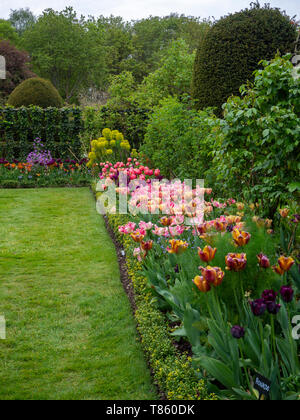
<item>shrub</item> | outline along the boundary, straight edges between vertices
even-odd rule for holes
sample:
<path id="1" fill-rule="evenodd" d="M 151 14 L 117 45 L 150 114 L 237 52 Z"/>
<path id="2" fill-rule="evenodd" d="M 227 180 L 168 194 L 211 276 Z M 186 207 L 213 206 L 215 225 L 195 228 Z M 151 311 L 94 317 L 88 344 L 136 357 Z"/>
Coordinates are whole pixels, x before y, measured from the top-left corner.
<path id="1" fill-rule="evenodd" d="M 28 106 L 32 105 L 39 106 L 43 108 L 53 107 L 60 108 L 64 105 L 61 97 L 55 87 L 51 83 L 50 81 L 40 78 L 35 77 L 26 80 L 19 85 L 14 90 L 10 95 L 8 100 L 8 104 L 15 107 Z"/>
<path id="2" fill-rule="evenodd" d="M 133 148 L 138 149 L 145 135 L 145 130 L 148 118 L 148 111 L 137 107 L 133 107 L 126 109 L 116 108 L 109 106 L 99 108 L 91 107 L 85 107 L 83 114 L 84 129 L 82 135 L 82 141 L 88 151 L 90 144 L 90 142 L 97 137 L 104 127 L 108 127 L 112 130 L 118 130 L 123 133 L 124 137 L 128 139 Z"/>
<path id="3" fill-rule="evenodd" d="M 116 163 L 118 161 L 124 161 L 128 158 L 131 147 L 128 140 L 124 139 L 124 135 L 117 130 L 112 131 L 108 128 L 104 128 L 102 131 L 102 138 L 101 135 L 98 139 L 92 140 L 91 145 L 91 150 L 89 154 L 89 161 L 87 165 L 88 167 L 92 167 L 99 164 L 105 162 L 108 158 L 112 163 Z"/>
<path id="4" fill-rule="evenodd" d="M 242 194 L 247 201 L 261 201 L 264 215 L 273 218 L 276 208 L 289 202 L 294 196 L 295 200 L 300 190 L 299 180 L 300 140 L 300 79 L 294 79 L 292 73 L 293 68 L 289 55 L 283 58 L 278 57 L 270 62 L 264 61 L 262 70 L 256 71 L 254 84 L 241 87 L 243 98 L 235 97 L 230 98 L 224 107 L 224 119 L 221 123 L 223 136 L 216 145 L 216 153 L 212 170 L 216 173 L 224 191 L 227 189 L 232 194 Z"/>
<path id="5" fill-rule="evenodd" d="M 193 88 L 193 96 L 197 101 L 197 106 L 201 109 L 207 107 L 217 107 L 218 113 L 221 114 L 221 107 L 232 94 L 237 95 L 241 85 L 252 79 L 252 73 L 257 67 L 259 61 L 264 59 L 268 60 L 273 59 L 278 50 L 283 54 L 294 51 L 294 45 L 296 38 L 296 27 L 287 15 L 278 9 L 273 9 L 268 6 L 260 7 L 258 3 L 251 8 L 225 17 L 216 22 L 207 33 L 197 52 L 194 69 Z"/>
<path id="6" fill-rule="evenodd" d="M 162 101 L 160 106 L 155 106 L 146 130 L 145 141 L 140 151 L 146 155 L 155 166 L 159 167 L 164 175 L 168 177 L 191 178 L 203 178 L 207 169 L 209 168 L 212 160 L 211 153 L 213 149 L 213 141 L 215 130 L 217 130 L 216 119 L 209 110 L 199 112 L 191 108 L 185 103 L 178 102 L 178 100 L 170 97 Z"/>

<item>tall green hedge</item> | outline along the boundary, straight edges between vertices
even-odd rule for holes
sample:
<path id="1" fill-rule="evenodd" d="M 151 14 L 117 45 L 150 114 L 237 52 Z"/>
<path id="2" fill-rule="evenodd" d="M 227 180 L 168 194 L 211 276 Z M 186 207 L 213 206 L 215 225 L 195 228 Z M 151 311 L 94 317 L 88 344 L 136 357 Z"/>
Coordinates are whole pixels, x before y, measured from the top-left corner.
<path id="1" fill-rule="evenodd" d="M 199 109 L 207 107 L 216 107 L 219 115 L 221 115 L 222 106 L 232 94 L 238 95 L 240 86 L 248 81 L 254 79 L 253 72 L 258 68 L 258 64 L 262 59 L 269 60 L 274 58 L 278 50 L 283 54 L 293 51 L 297 34 L 296 26 L 286 14 L 277 9 L 273 9 L 268 5 L 261 7 L 255 3 L 251 8 L 222 18 L 213 25 L 207 33 L 205 38 L 200 45 L 195 59 L 192 93 Z"/>
<path id="2" fill-rule="evenodd" d="M 54 158 L 80 157 L 82 153 L 80 134 L 83 128 L 82 111 L 78 108 L 49 108 L 45 109 L 38 107 L 23 107 L 19 108 L 5 107 L 0 107 L 0 158 L 24 160 L 33 149 L 33 140 L 38 137 L 42 139 L 46 147 L 51 153 Z"/>

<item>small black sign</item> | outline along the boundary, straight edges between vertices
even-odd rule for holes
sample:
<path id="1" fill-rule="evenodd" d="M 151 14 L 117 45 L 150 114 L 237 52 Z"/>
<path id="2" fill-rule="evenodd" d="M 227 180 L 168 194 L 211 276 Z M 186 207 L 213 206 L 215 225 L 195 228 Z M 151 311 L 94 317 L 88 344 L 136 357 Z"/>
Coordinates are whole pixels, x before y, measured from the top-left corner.
<path id="1" fill-rule="evenodd" d="M 260 396 L 262 395 L 269 396 L 270 391 L 271 383 L 268 379 L 259 374 L 257 374 L 254 384 L 254 388 L 259 392 Z"/>

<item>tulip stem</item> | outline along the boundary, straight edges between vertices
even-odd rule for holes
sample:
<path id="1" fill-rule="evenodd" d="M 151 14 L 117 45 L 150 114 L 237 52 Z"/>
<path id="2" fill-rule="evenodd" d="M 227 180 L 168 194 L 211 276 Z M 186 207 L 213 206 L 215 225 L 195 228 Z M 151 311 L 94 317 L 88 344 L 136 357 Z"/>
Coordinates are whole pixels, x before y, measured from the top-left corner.
<path id="1" fill-rule="evenodd" d="M 277 360 L 276 342 L 275 339 L 275 329 L 274 316 L 271 314 L 270 313 L 271 323 L 272 339 L 274 355 L 276 360 Z"/>
<path id="2" fill-rule="evenodd" d="M 250 393 L 254 395 L 252 390 L 251 385 L 247 368 L 245 363 L 245 359 L 244 359 L 242 347 L 240 342 L 239 341 L 239 346 L 242 362 L 244 370 L 246 377 L 246 379 L 248 387 Z"/>

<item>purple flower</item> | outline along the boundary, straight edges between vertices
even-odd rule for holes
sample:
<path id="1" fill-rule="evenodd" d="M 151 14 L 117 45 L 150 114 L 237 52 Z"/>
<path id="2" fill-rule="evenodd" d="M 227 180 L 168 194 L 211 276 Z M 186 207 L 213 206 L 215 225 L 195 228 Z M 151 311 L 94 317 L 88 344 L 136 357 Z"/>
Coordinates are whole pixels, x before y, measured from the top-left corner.
<path id="1" fill-rule="evenodd" d="M 276 304 L 276 302 L 271 302 L 267 304 L 267 309 L 270 314 L 276 315 L 279 311 L 281 307 L 281 305 L 280 304 Z"/>
<path id="2" fill-rule="evenodd" d="M 276 296 L 277 298 L 278 293 L 273 290 L 267 290 L 269 289 L 265 290 L 264 290 L 261 297 L 263 297 L 262 298 L 266 304 L 271 303 L 276 301 Z"/>
<path id="3" fill-rule="evenodd" d="M 252 312 L 255 316 L 259 316 L 263 315 L 267 308 L 267 306 L 265 303 L 264 299 L 257 299 L 257 300 L 250 302 Z"/>
<path id="4" fill-rule="evenodd" d="M 280 293 L 282 298 L 284 302 L 289 303 L 293 300 L 294 292 L 294 291 L 291 286 L 285 285 L 280 288 Z"/>
<path id="5" fill-rule="evenodd" d="M 231 333 L 233 337 L 233 338 L 240 339 L 244 337 L 245 335 L 245 329 L 243 327 L 236 325 L 231 328 Z"/>

